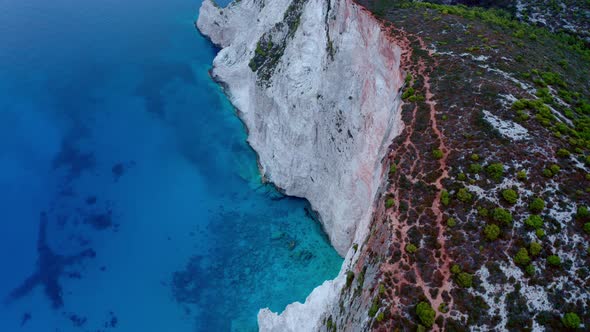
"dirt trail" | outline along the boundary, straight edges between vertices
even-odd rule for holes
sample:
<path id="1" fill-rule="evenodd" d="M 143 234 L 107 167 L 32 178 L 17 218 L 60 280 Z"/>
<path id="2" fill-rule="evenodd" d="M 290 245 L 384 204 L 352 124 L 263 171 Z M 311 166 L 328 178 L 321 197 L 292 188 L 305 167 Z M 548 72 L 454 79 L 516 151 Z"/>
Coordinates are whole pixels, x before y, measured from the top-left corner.
<path id="1" fill-rule="evenodd" d="M 420 108 L 420 103 L 416 102 L 410 116 L 404 117 L 405 129 L 401 136 L 406 138 L 392 150 L 389 156 L 390 163 L 397 161 L 399 171 L 394 178 L 386 196 L 393 197 L 398 204 L 406 203 L 405 212 L 400 208 L 387 209 L 384 214 L 390 229 L 390 242 L 401 248 L 401 258 L 394 262 L 386 262 L 380 267 L 383 273 L 392 276 L 394 290 L 390 297 L 392 314 L 400 314 L 399 309 L 403 307 L 397 294 L 402 294 L 407 287 L 418 287 L 437 313 L 437 317 L 441 316 L 447 318 L 453 306 L 453 302 L 450 293 L 452 286 L 449 257 L 446 249 L 444 217 L 441 208 L 441 193 L 443 189 L 443 180 L 448 177 L 447 162 L 449 151 L 436 120 L 436 102 L 431 89 L 430 74 L 437 64 L 436 58 L 432 57 L 432 51 L 428 50 L 423 40 L 417 36 L 412 36 L 393 26 L 389 26 L 389 32 L 395 40 L 396 44 L 402 48 L 402 66 L 405 72 L 413 77 L 407 82 L 407 88 L 414 87 L 416 96 L 423 96 L 423 101 L 429 113 L 426 119 L 428 125 L 421 133 L 415 131 L 420 122 L 424 122 L 425 117 L 419 113 L 424 111 L 424 107 Z M 431 257 L 433 273 L 427 274 L 414 257 L 415 254 L 408 253 L 405 249 L 410 242 L 409 231 L 417 225 L 430 229 L 436 234 L 436 248 L 425 247 L 421 248 L 420 243 L 411 243 L 424 251 L 428 250 Z M 436 193 L 429 206 L 423 209 L 415 205 L 412 199 L 406 199 L 413 196 L 414 186 L 421 183 L 436 188 Z M 403 174 L 412 185 L 403 189 L 399 184 L 399 172 Z M 435 161 L 439 164 L 432 164 L 434 159 L 430 147 L 438 149 L 442 152 L 442 158 Z M 437 176 L 433 179 L 427 175 L 436 171 Z M 432 142 L 421 141 L 425 137 L 430 137 Z M 433 330 L 440 330 L 436 325 Z M 441 310 L 445 305 L 447 310 Z"/>

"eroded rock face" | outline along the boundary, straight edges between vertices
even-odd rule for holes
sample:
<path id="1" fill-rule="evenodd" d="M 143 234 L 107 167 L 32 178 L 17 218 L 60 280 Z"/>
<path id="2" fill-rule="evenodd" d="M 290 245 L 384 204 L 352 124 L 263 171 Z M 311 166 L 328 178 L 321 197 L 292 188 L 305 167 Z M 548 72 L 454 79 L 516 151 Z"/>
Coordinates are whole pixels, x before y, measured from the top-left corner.
<path id="1" fill-rule="evenodd" d="M 392 138 L 399 130 L 399 91 L 403 81 L 399 68 L 400 50 L 386 38 L 376 20 L 350 0 L 237 0 L 224 9 L 207 0 L 203 2 L 197 25 L 201 32 L 222 48 L 214 62 L 213 77 L 224 85 L 227 93 L 249 130 L 249 142 L 258 154 L 263 176 L 291 195 L 306 198 L 320 215 L 324 228 L 337 251 L 344 256 L 350 247 L 358 225 L 370 217 L 371 207 L 382 178 L 381 161 Z"/>
<path id="2" fill-rule="evenodd" d="M 249 131 L 248 141 L 258 154 L 262 175 L 290 195 L 307 198 L 319 215 L 323 226 L 336 250 L 343 256 L 347 254 L 346 266 L 356 251 L 350 249 L 352 243 L 364 239 L 372 212 L 372 207 L 385 173 L 382 161 L 394 136 L 400 132 L 400 90 L 404 82 L 400 67 L 400 48 L 393 43 L 370 13 L 350 0 L 236 0 L 226 8 L 220 8 L 210 0 L 204 0 L 196 27 L 222 49 L 214 60 L 212 76 L 224 86 L 229 97 Z M 332 306 L 344 283 L 344 267 L 339 276 L 315 289 L 304 304 L 293 303 L 280 316 L 264 309 L 259 313 L 259 326 L 262 331 L 296 331 L 317 329 L 321 315 Z"/>

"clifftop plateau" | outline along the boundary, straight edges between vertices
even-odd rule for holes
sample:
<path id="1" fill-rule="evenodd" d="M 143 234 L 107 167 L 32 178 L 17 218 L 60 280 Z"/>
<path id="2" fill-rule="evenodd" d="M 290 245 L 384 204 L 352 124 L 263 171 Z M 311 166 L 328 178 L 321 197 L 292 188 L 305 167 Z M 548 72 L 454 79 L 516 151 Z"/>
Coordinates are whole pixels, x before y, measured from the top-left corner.
<path id="1" fill-rule="evenodd" d="M 550 26 L 533 24 L 519 15 L 536 1 L 518 1 L 516 14 L 497 9 L 390 0 L 314 0 L 239 0 L 222 9 L 207 0 L 201 9 L 197 27 L 222 48 L 214 62 L 212 76 L 222 84 L 249 130 L 249 142 L 259 155 L 262 174 L 288 194 L 307 198 L 319 215 L 325 229 L 335 247 L 346 258 L 339 277 L 316 288 L 304 304 L 294 303 L 279 315 L 263 309 L 258 316 L 261 331 L 275 331 L 510 330 L 554 331 L 590 325 L 590 251 L 588 243 L 590 236 L 590 50 L 583 34 L 559 33 Z"/>

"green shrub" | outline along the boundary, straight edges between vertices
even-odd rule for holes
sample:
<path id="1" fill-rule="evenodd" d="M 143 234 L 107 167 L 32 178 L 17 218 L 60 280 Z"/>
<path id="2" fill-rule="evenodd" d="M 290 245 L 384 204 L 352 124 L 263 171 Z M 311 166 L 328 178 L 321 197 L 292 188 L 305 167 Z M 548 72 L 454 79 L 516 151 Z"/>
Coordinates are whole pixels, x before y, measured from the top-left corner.
<path id="1" fill-rule="evenodd" d="M 385 294 L 386 290 L 384 284 L 380 284 L 379 287 L 378 295 L 379 294 L 381 296 Z"/>
<path id="2" fill-rule="evenodd" d="M 563 325 L 567 328 L 576 329 L 581 325 L 581 319 L 576 313 L 570 312 L 568 313 L 567 313 L 562 317 L 562 321 Z"/>
<path id="3" fill-rule="evenodd" d="M 555 255 L 551 255 L 547 257 L 547 263 L 553 266 L 560 266 L 561 264 L 561 260 L 559 256 Z"/>
<path id="4" fill-rule="evenodd" d="M 534 213 L 540 213 L 545 207 L 545 203 L 543 199 L 538 197 L 536 197 L 530 202 L 529 206 L 529 210 Z"/>
<path id="5" fill-rule="evenodd" d="M 587 206 L 578 206 L 577 208 L 576 217 L 579 219 L 584 219 L 589 217 L 590 216 L 590 212 Z"/>
<path id="6" fill-rule="evenodd" d="M 489 224 L 491 225 L 487 225 L 484 229 L 484 232 L 485 236 L 488 240 L 493 241 L 497 239 L 499 237 L 500 233 L 501 232 L 499 227 L 495 224 Z"/>
<path id="7" fill-rule="evenodd" d="M 477 207 L 478 213 L 478 215 L 485 218 L 488 217 L 489 213 L 488 209 L 487 209 L 483 207 Z"/>
<path id="8" fill-rule="evenodd" d="M 424 302 L 419 302 L 416 308 L 416 313 L 420 321 L 423 325 L 427 327 L 431 327 L 434 323 L 436 313 L 435 312 L 432 307 L 428 303 Z"/>
<path id="9" fill-rule="evenodd" d="M 414 244 L 410 243 L 408 244 L 407 244 L 405 248 L 406 252 L 410 253 L 411 254 L 415 253 L 418 249 Z"/>
<path id="10" fill-rule="evenodd" d="M 472 154 L 470 157 L 470 159 L 474 161 L 478 161 L 480 159 L 478 154 Z"/>
<path id="11" fill-rule="evenodd" d="M 463 202 L 470 202 L 472 199 L 473 198 L 471 193 L 465 188 L 462 188 L 458 190 L 457 194 L 456 194 L 458 199 Z"/>
<path id="12" fill-rule="evenodd" d="M 456 226 L 456 220 L 453 218 L 449 218 L 447 221 L 447 226 L 452 228 L 452 227 Z"/>
<path id="13" fill-rule="evenodd" d="M 549 167 L 549 168 L 554 175 L 556 175 L 561 169 L 559 165 L 554 164 Z"/>
<path id="14" fill-rule="evenodd" d="M 355 275 L 353 271 L 347 271 L 346 276 L 346 288 L 350 287 L 354 279 Z"/>
<path id="15" fill-rule="evenodd" d="M 590 222 L 586 223 L 585 223 L 583 227 L 583 230 L 588 234 L 590 234 Z"/>
<path id="16" fill-rule="evenodd" d="M 526 266 L 525 271 L 529 276 L 534 276 L 535 274 L 535 269 L 534 265 L 530 264 Z"/>
<path id="17" fill-rule="evenodd" d="M 389 198 L 386 200 L 385 207 L 388 209 L 394 206 L 395 205 L 395 201 L 394 198 Z"/>
<path id="18" fill-rule="evenodd" d="M 415 91 L 413 87 L 410 87 L 406 89 L 402 95 L 402 99 L 407 99 L 412 96 L 414 95 Z"/>
<path id="19" fill-rule="evenodd" d="M 492 212 L 492 216 L 493 220 L 504 223 L 505 224 L 509 224 L 512 222 L 513 218 L 510 212 L 509 211 L 502 208 L 495 208 Z"/>
<path id="20" fill-rule="evenodd" d="M 451 268 L 451 273 L 453 274 L 457 274 L 461 272 L 461 269 L 459 265 L 455 264 L 453 264 Z"/>
<path id="21" fill-rule="evenodd" d="M 389 173 L 390 175 L 394 175 L 397 171 L 397 165 L 395 164 L 391 164 L 390 167 Z"/>
<path id="22" fill-rule="evenodd" d="M 530 262 L 530 258 L 528 254 L 528 252 L 526 248 L 520 248 L 514 258 L 515 263 L 519 265 L 526 265 Z"/>
<path id="23" fill-rule="evenodd" d="M 477 163 L 473 163 L 469 166 L 468 170 L 470 173 L 477 174 L 481 172 L 482 168 L 483 167 L 479 164 Z"/>
<path id="24" fill-rule="evenodd" d="M 537 242 L 531 242 L 530 246 L 529 247 L 530 254 L 533 256 L 536 256 L 541 252 L 542 248 L 541 244 Z"/>
<path id="25" fill-rule="evenodd" d="M 457 280 L 456 280 L 458 285 L 464 288 L 468 288 L 472 287 L 472 283 L 473 277 L 471 274 L 464 272 L 460 272 L 457 276 Z"/>
<path id="26" fill-rule="evenodd" d="M 543 225 L 543 220 L 540 216 L 536 215 L 531 215 L 526 219 L 524 223 L 529 227 L 534 229 L 538 229 L 542 227 Z"/>
<path id="27" fill-rule="evenodd" d="M 465 181 L 467 178 L 465 174 L 464 173 L 460 173 L 459 175 L 458 173 L 457 179 L 460 181 Z"/>
<path id="28" fill-rule="evenodd" d="M 378 298 L 375 298 L 370 308 L 368 313 L 370 317 L 374 317 L 379 309 L 379 302 Z"/>
<path id="29" fill-rule="evenodd" d="M 544 237 L 545 235 L 545 231 L 542 229 L 537 229 L 535 232 L 536 236 L 540 239 Z"/>
<path id="30" fill-rule="evenodd" d="M 503 164 L 499 163 L 492 163 L 486 167 L 486 171 L 489 176 L 493 179 L 497 181 L 501 179 L 503 175 L 504 171 L 504 167 Z"/>
<path id="31" fill-rule="evenodd" d="M 376 318 L 377 322 L 380 322 L 384 320 L 385 316 L 384 312 L 379 312 L 379 315 L 378 313 Z"/>
<path id="32" fill-rule="evenodd" d="M 525 170 L 521 170 L 517 172 L 517 179 L 523 181 L 527 179 L 527 174 Z"/>
<path id="33" fill-rule="evenodd" d="M 441 192 L 441 202 L 444 206 L 448 206 L 450 202 L 450 199 L 448 191 L 443 189 Z"/>
<path id="34" fill-rule="evenodd" d="M 439 149 L 434 149 L 432 152 L 433 157 L 436 159 L 441 159 L 443 156 L 443 152 Z"/>
<path id="35" fill-rule="evenodd" d="M 570 152 L 566 149 L 559 149 L 556 154 L 557 154 L 558 157 L 563 158 L 568 158 L 570 156 Z"/>
<path id="36" fill-rule="evenodd" d="M 553 177 L 554 174 L 553 173 L 550 169 L 546 168 L 542 171 L 543 176 L 548 177 L 548 178 Z"/>
<path id="37" fill-rule="evenodd" d="M 518 195 L 516 191 L 512 189 L 506 189 L 502 191 L 502 196 L 507 202 L 511 204 L 515 204 L 516 203 L 518 199 Z"/>

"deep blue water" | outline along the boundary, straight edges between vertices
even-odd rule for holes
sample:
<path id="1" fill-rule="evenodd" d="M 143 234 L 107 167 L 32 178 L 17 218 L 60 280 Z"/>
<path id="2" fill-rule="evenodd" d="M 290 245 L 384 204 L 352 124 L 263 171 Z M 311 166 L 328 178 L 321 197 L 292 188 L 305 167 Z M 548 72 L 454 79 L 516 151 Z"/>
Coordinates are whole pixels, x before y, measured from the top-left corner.
<path id="1" fill-rule="evenodd" d="M 289 302 L 302 301 L 315 286 L 336 275 L 342 262 L 308 212 L 308 205 L 302 200 L 281 196 L 271 185 L 261 185 L 254 152 L 247 146 L 245 130 L 218 86 L 207 75 L 216 50 L 193 28 L 200 0 L 53 0 L 0 0 L 0 226 L 0 331 L 255 331 L 257 309 L 267 307 L 280 312 Z"/>

